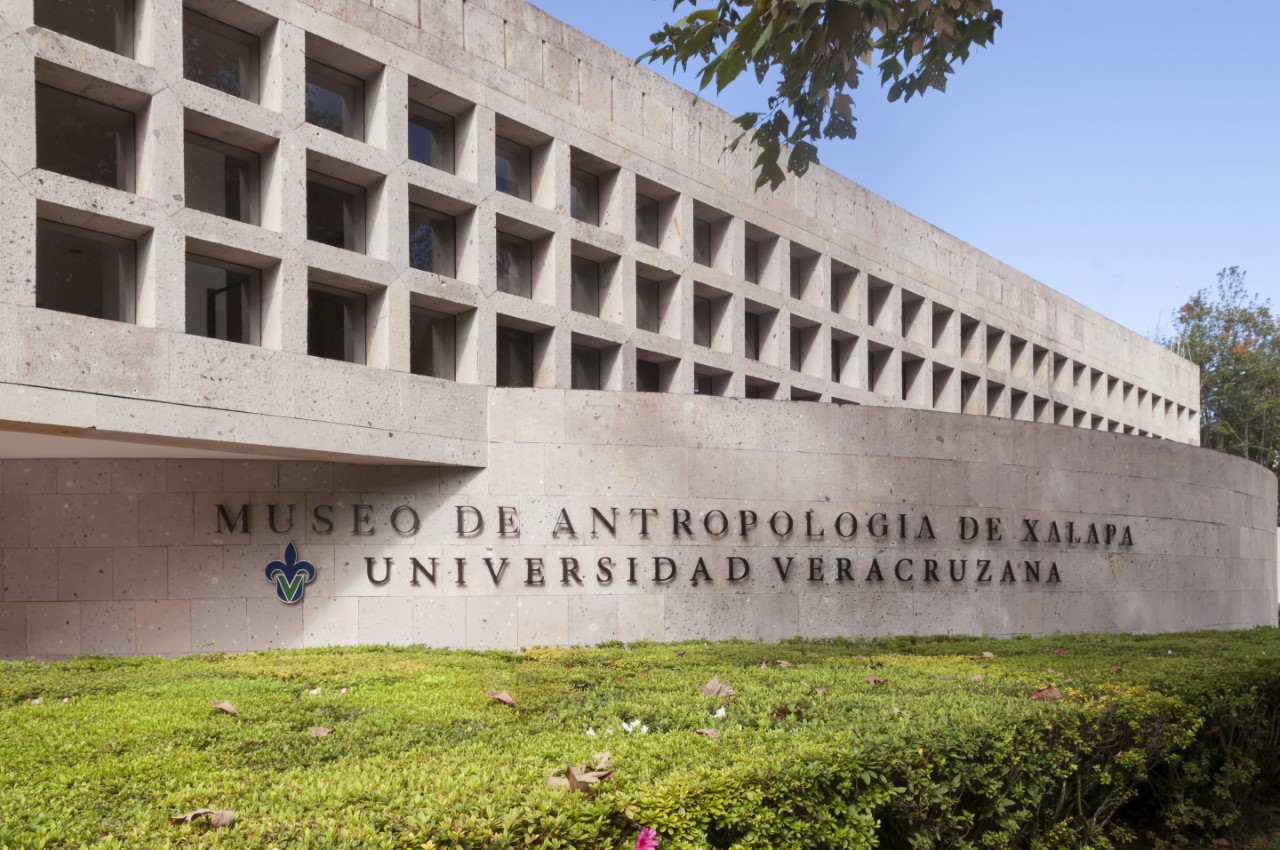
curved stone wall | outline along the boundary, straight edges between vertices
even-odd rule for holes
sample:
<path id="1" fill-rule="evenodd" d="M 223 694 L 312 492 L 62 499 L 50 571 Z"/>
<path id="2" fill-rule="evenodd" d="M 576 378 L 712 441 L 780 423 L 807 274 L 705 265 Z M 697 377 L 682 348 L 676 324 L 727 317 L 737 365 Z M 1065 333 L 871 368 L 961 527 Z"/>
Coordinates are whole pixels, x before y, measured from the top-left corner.
<path id="1" fill-rule="evenodd" d="M 384 643 L 503 648 L 644 639 L 829 637 L 895 633 L 1045 633 L 1059 631 L 1152 631 L 1276 624 L 1276 482 L 1261 466 L 1182 444 L 1048 425 L 910 410 L 665 395 L 493 389 L 490 398 L 487 468 L 396 467 L 279 460 L 9 460 L 0 465 L 1 657 L 56 657 L 81 653 L 174 653 L 356 643 Z M 285 555 L 289 541 L 314 574 Z"/>

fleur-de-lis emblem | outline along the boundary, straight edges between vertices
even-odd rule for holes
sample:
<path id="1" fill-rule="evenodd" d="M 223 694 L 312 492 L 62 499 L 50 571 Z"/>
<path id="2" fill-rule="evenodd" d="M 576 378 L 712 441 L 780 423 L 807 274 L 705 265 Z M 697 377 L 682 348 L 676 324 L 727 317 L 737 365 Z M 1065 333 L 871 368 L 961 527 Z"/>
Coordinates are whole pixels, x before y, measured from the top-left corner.
<path id="1" fill-rule="evenodd" d="M 283 561 L 277 560 L 271 562 L 266 566 L 265 573 L 267 579 L 275 583 L 277 597 L 284 603 L 291 604 L 299 602 L 303 597 L 305 586 L 315 579 L 316 567 L 308 561 L 298 559 L 297 547 L 291 541 L 286 548 Z"/>

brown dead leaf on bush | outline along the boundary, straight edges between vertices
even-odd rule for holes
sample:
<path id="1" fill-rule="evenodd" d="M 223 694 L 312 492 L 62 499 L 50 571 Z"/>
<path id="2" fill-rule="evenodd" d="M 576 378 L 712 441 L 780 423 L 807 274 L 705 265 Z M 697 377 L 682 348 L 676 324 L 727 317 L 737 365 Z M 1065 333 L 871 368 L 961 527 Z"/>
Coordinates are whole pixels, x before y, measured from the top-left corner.
<path id="1" fill-rule="evenodd" d="M 30 700 L 30 705 L 34 706 L 38 706 L 43 704 L 43 699 L 38 697 Z"/>
<path id="2" fill-rule="evenodd" d="M 613 773 L 610 761 L 610 753 L 606 751 L 593 756 L 591 766 L 581 765 L 568 765 L 563 769 L 558 768 L 548 777 L 548 788 L 566 788 L 571 791 L 589 792 L 595 784 L 609 778 Z"/>
<path id="3" fill-rule="evenodd" d="M 767 660 L 766 662 L 762 662 L 760 666 L 760 669 L 769 669 L 769 666 Z"/>
<path id="4" fill-rule="evenodd" d="M 1053 675 L 1057 674 L 1059 672 L 1054 668 L 1050 667 L 1046 669 L 1046 674 Z"/>
<path id="5" fill-rule="evenodd" d="M 700 687 L 701 694 L 711 697 L 724 698 L 736 696 L 736 692 L 728 683 L 722 682 L 716 673 L 707 683 Z"/>
<path id="6" fill-rule="evenodd" d="M 320 738 L 326 736 L 332 732 L 332 729 L 321 726 L 311 726 L 308 731 L 313 737 Z"/>
<path id="7" fill-rule="evenodd" d="M 979 655 L 971 657 L 971 660 L 977 661 L 990 660 L 996 658 L 995 654 L 989 651 L 984 651 Z"/>
<path id="8" fill-rule="evenodd" d="M 700 728 L 695 730 L 695 734 L 702 735 L 711 739 L 715 739 L 721 737 L 721 733 L 717 730 L 712 728 Z"/>
<path id="9" fill-rule="evenodd" d="M 514 707 L 516 706 L 516 702 L 507 692 L 490 690 L 486 694 L 494 700 L 505 704 Z"/>
<path id="10" fill-rule="evenodd" d="M 985 678 L 983 674 L 976 674 L 970 678 L 975 682 L 982 682 Z"/>
<path id="11" fill-rule="evenodd" d="M 1034 692 L 1031 698 L 1033 700 L 1058 700 L 1062 698 L 1061 692 L 1055 687 L 1049 685 L 1049 687 L 1038 689 Z"/>
<path id="12" fill-rule="evenodd" d="M 868 683 L 874 686 L 883 685 L 888 683 L 888 679 L 886 678 L 874 675 L 868 675 L 865 679 Z"/>
<path id="13" fill-rule="evenodd" d="M 1122 666 L 1118 663 L 1110 663 L 1110 669 L 1112 673 L 1116 673 L 1120 672 Z"/>
<path id="14" fill-rule="evenodd" d="M 217 829 L 231 826 L 236 817 L 235 811 L 226 810 L 215 810 L 207 808 L 202 808 L 191 812 L 169 818 L 169 823 L 174 826 L 192 822 L 198 819 L 207 817 L 211 828 Z"/>
<path id="15" fill-rule="evenodd" d="M 777 660 L 776 665 L 780 668 L 786 669 L 794 666 L 793 664 L 785 660 Z"/>
<path id="16" fill-rule="evenodd" d="M 790 706 L 784 705 L 773 707 L 770 716 L 776 723 L 784 720 L 794 714 L 798 715 Z"/>
<path id="17" fill-rule="evenodd" d="M 815 687 L 806 682 L 801 682 L 802 686 L 806 689 L 811 690 L 818 694 L 823 695 L 827 695 L 827 688 L 821 686 Z"/>
<path id="18" fill-rule="evenodd" d="M 239 712 L 233 705 L 225 701 L 214 701 L 210 703 L 214 709 L 234 716 L 238 716 Z"/>

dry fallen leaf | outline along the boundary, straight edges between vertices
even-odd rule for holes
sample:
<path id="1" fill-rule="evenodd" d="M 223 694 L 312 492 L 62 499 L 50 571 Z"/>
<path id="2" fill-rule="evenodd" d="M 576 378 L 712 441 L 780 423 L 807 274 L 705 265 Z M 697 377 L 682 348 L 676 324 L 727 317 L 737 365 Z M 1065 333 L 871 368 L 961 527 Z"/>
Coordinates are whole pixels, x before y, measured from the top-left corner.
<path id="1" fill-rule="evenodd" d="M 1035 691 L 1032 696 L 1032 700 L 1057 700 L 1063 698 L 1061 693 L 1056 687 L 1050 686 Z"/>
<path id="2" fill-rule="evenodd" d="M 678 651 L 676 654 L 677 657 L 684 657 L 688 654 L 687 653 L 686 651 Z"/>
<path id="3" fill-rule="evenodd" d="M 773 707 L 770 717 L 776 722 L 780 722 L 793 715 L 800 716 L 790 706 L 782 705 Z"/>
<path id="4" fill-rule="evenodd" d="M 990 660 L 996 658 L 995 654 L 989 651 L 984 651 L 979 655 L 971 657 L 971 660 L 977 661 Z"/>
<path id="5" fill-rule="evenodd" d="M 1116 673 L 1120 672 L 1122 666 L 1118 663 L 1112 663 L 1110 666 L 1111 672 Z"/>
<path id="6" fill-rule="evenodd" d="M 62 700 L 62 704 L 64 705 L 69 704 L 70 700 L 70 698 L 65 696 Z"/>
<path id="7" fill-rule="evenodd" d="M 490 690 L 487 695 L 494 700 L 514 707 L 516 704 L 515 700 L 505 691 L 496 691 Z"/>
<path id="8" fill-rule="evenodd" d="M 30 699 L 30 704 L 34 706 L 40 706 L 43 702 L 42 698 L 37 698 Z"/>
<path id="9" fill-rule="evenodd" d="M 321 688 L 316 688 L 308 690 L 308 695 L 313 696 L 317 695 L 321 692 Z"/>
<path id="10" fill-rule="evenodd" d="M 983 674 L 976 674 L 970 678 L 975 682 L 983 682 L 984 678 Z"/>
<path id="11" fill-rule="evenodd" d="M 208 817 L 211 828 L 230 827 L 236 818 L 235 812 L 228 810 L 217 810 L 202 808 L 186 814 L 168 818 L 171 825 L 178 825 L 191 822 L 202 817 Z"/>
<path id="12" fill-rule="evenodd" d="M 215 701 L 210 704 L 217 710 L 224 712 L 237 717 L 239 713 L 233 705 L 225 701 L 219 702 Z"/>
<path id="13" fill-rule="evenodd" d="M 726 683 L 720 680 L 718 674 L 715 674 L 709 682 L 700 687 L 700 690 L 704 695 L 712 697 L 731 697 L 736 695 L 734 689 Z"/>
<path id="14" fill-rule="evenodd" d="M 981 653 L 981 657 L 989 659 L 994 658 L 995 654 L 989 651 L 985 651 Z"/>
<path id="15" fill-rule="evenodd" d="M 1053 675 L 1058 673 L 1058 672 L 1055 668 L 1049 667 L 1050 668 L 1046 668 L 1046 673 L 1050 675 Z"/>
<path id="16" fill-rule="evenodd" d="M 870 675 L 864 678 L 868 683 L 874 686 L 887 684 L 888 680 L 887 678 L 874 675 Z"/>
<path id="17" fill-rule="evenodd" d="M 332 732 L 332 729 L 321 726 L 309 726 L 309 732 L 313 737 L 320 738 L 326 736 Z"/>
<path id="18" fill-rule="evenodd" d="M 762 662 L 760 666 L 760 669 L 768 669 L 769 666 L 767 660 L 766 662 Z"/>
<path id="19" fill-rule="evenodd" d="M 784 669 L 794 667 L 791 663 L 785 660 L 777 660 L 776 663 L 777 666 Z"/>
<path id="20" fill-rule="evenodd" d="M 568 765 L 563 770 L 563 776 L 560 768 L 553 771 L 548 780 L 548 787 L 557 788 L 566 788 L 572 791 L 588 792 L 593 785 L 610 777 L 613 773 L 610 764 L 608 751 L 593 755 L 593 764 L 591 768 L 583 765 Z"/>
<path id="21" fill-rule="evenodd" d="M 709 738 L 714 739 L 721 737 L 721 734 L 718 730 L 710 728 L 700 728 L 695 730 L 695 734 L 702 735 Z"/>

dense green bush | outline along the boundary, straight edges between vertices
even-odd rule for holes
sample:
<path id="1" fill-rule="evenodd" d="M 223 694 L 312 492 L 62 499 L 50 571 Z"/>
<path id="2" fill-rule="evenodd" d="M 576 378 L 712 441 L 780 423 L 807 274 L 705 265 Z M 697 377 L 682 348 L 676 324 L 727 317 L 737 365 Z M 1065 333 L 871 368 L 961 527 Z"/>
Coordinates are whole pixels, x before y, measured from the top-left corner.
<path id="1" fill-rule="evenodd" d="M 58 664 L 0 663 L 0 847 L 630 848 L 641 825 L 658 829 L 665 848 L 1105 848 L 1118 846 L 1140 832 L 1174 844 L 1228 827 L 1255 794 L 1280 788 L 1280 631 L 1261 629 L 1249 632 L 998 640 L 905 638 L 871 641 L 643 645 L 498 653 L 361 648 L 190 657 L 176 660 L 85 658 Z M 547 787 L 551 771 L 589 762 L 602 749 L 610 752 L 614 774 L 584 793 Z M 206 806 L 238 813 L 231 828 L 169 824 L 166 818 Z M 698 688 L 717 673 L 737 691 L 729 698 L 705 697 Z M 488 697 L 490 689 L 511 694 L 515 708 Z M 236 717 L 211 708 L 220 699 L 235 704 Z M 308 732 L 313 725 L 334 730 L 318 739 Z"/>

